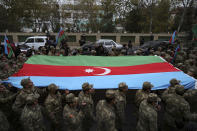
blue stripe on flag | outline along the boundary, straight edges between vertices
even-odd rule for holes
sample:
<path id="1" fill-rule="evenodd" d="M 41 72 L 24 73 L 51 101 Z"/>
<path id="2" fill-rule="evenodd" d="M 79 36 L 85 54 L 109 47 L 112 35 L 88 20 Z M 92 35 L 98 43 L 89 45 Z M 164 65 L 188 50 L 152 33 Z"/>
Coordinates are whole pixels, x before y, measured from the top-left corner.
<path id="1" fill-rule="evenodd" d="M 100 76 L 96 76 L 76 77 L 48 77 L 34 76 L 30 76 L 30 79 L 34 82 L 35 86 L 47 86 L 52 83 L 54 83 L 60 87 L 60 89 L 79 90 L 80 90 L 83 83 L 86 82 L 93 84 L 95 89 L 101 89 L 118 88 L 118 84 L 121 82 L 126 82 L 128 86 L 129 89 L 141 89 L 142 87 L 143 82 L 147 81 L 151 82 L 154 86 L 153 90 L 163 89 L 168 88 L 169 84 L 169 81 L 173 78 L 180 80 L 182 85 L 184 85 L 186 89 L 194 89 L 195 85 L 195 79 L 180 71 L 176 72 L 172 72 L 156 73 L 138 74 L 130 75 L 120 75 Z M 17 87 L 21 88 L 20 81 L 24 78 L 28 78 L 26 77 L 9 77 L 9 80 L 6 82 L 10 82 L 16 87 Z"/>

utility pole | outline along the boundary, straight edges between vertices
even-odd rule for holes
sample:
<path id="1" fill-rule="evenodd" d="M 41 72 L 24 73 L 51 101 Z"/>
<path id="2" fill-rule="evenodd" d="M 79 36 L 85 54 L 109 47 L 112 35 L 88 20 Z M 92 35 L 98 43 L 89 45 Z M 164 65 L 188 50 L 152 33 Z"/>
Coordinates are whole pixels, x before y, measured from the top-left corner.
<path id="1" fill-rule="evenodd" d="M 63 4 L 62 0 L 58 0 L 59 9 L 59 13 L 60 19 L 59 20 L 60 24 L 60 28 L 62 28 L 63 23 L 62 14 L 62 10 L 63 12 L 62 8 L 62 4 Z"/>

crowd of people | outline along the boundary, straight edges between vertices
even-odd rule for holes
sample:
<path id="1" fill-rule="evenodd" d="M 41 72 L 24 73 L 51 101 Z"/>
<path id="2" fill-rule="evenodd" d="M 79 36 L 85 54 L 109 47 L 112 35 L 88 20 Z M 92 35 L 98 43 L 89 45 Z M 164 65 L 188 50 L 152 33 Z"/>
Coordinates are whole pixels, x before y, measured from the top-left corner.
<path id="1" fill-rule="evenodd" d="M 93 96 L 96 92 L 91 84 L 85 82 L 82 86 L 82 91 L 78 94 L 72 92 L 68 90 L 60 91 L 57 85 L 53 84 L 53 83 L 46 87 L 41 88 L 35 87 L 30 78 L 23 79 L 21 82 L 22 89 L 15 88 L 9 83 L 3 83 L 3 81 L 8 79 L 8 77 L 12 75 L 22 68 L 25 61 L 32 55 L 68 56 L 73 55 L 85 55 L 108 56 L 141 55 L 156 55 L 160 56 L 164 59 L 192 77 L 196 78 L 197 57 L 197 48 L 180 48 L 180 51 L 176 52 L 177 44 L 164 46 L 156 48 L 138 49 L 134 50 L 132 44 L 124 45 L 120 51 L 113 48 L 110 50 L 105 49 L 102 45 L 100 45 L 94 49 L 72 49 L 67 45 L 66 41 L 62 41 L 61 45 L 56 47 L 47 43 L 46 43 L 45 47 L 42 47 L 37 50 L 32 49 L 29 55 L 19 51 L 18 53 L 9 58 L 1 51 L 0 76 L 1 81 L 0 84 L 0 131 L 15 130 L 19 131 L 23 130 L 31 131 L 38 130 L 42 131 L 49 130 L 55 130 L 59 131 L 63 130 L 74 131 L 87 131 L 92 130 L 92 127 L 95 126 L 94 130 L 103 131 L 121 131 L 125 130 L 126 117 L 125 112 L 128 100 L 127 97 L 128 88 L 127 84 L 123 82 L 116 86 L 119 88 L 112 90 L 106 90 L 104 99 L 100 99 L 96 104 Z M 134 102 L 137 109 L 136 114 L 137 119 L 137 124 L 134 130 L 141 131 L 156 131 L 160 130 L 165 131 L 196 131 L 197 127 L 196 123 L 197 119 L 197 106 L 195 105 L 197 94 L 197 90 L 185 90 L 183 85 L 180 85 L 180 80 L 173 79 L 169 81 L 170 85 L 165 91 L 153 91 L 150 89 L 154 86 L 149 82 L 144 82 L 141 89 L 136 91 Z M 162 126 L 158 126 L 158 114 L 164 108 Z"/>

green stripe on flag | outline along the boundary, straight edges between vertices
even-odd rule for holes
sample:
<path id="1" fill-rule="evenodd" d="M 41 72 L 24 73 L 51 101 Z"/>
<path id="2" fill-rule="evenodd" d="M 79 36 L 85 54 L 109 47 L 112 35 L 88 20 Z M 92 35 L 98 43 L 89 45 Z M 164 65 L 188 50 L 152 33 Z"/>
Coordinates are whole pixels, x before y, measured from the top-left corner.
<path id="1" fill-rule="evenodd" d="M 8 43 L 7 45 L 9 49 L 8 56 L 8 58 L 11 58 L 13 54 L 14 53 L 10 44 Z"/>
<path id="2" fill-rule="evenodd" d="M 156 63 L 165 62 L 160 57 L 156 56 L 115 56 L 109 57 L 111 56 L 49 56 L 39 55 L 35 55 L 28 59 L 29 60 L 25 62 L 28 64 L 32 64 L 47 65 L 72 66 L 95 66 L 110 67 L 129 66 L 140 65 L 145 64 Z"/>

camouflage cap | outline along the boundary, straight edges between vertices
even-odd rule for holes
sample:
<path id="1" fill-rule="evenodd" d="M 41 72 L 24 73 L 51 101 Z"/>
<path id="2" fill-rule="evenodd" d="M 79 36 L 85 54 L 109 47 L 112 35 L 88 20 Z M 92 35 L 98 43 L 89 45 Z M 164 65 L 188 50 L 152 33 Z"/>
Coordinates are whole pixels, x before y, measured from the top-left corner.
<path id="1" fill-rule="evenodd" d="M 90 89 L 94 86 L 93 85 L 88 83 L 89 82 L 85 82 L 84 84 L 83 82 L 82 89 L 85 91 Z"/>
<path id="2" fill-rule="evenodd" d="M 54 46 L 50 46 L 50 49 L 55 49 Z"/>
<path id="3" fill-rule="evenodd" d="M 176 94 L 181 95 L 183 95 L 185 91 L 184 86 L 182 85 L 177 85 L 176 84 L 175 89 Z"/>
<path id="4" fill-rule="evenodd" d="M 53 83 L 49 85 L 48 88 L 49 92 L 51 90 L 57 90 L 58 88 L 58 86 L 57 86 Z"/>
<path id="5" fill-rule="evenodd" d="M 154 102 L 158 102 L 162 100 L 157 96 L 158 95 L 154 93 L 150 93 L 148 96 L 147 101 L 150 103 Z"/>
<path id="6" fill-rule="evenodd" d="M 106 93 L 106 98 L 110 98 L 111 99 L 115 98 L 115 91 L 113 90 L 107 90 Z"/>
<path id="7" fill-rule="evenodd" d="M 161 52 L 161 56 L 165 56 L 167 54 L 165 52 Z"/>
<path id="8" fill-rule="evenodd" d="M 146 81 L 146 82 L 143 83 L 143 89 L 151 89 L 153 86 L 151 83 Z"/>
<path id="9" fill-rule="evenodd" d="M 68 103 L 73 102 L 74 102 L 75 96 L 73 93 L 69 93 L 66 97 L 66 102 L 70 102 Z"/>
<path id="10" fill-rule="evenodd" d="M 23 87 L 27 85 L 30 81 L 30 78 L 29 77 L 21 80 L 21 84 Z"/>
<path id="11" fill-rule="evenodd" d="M 187 71 L 194 72 L 195 72 L 195 69 L 193 68 L 191 68 Z"/>
<path id="12" fill-rule="evenodd" d="M 44 47 L 42 47 L 41 50 L 46 50 L 46 48 Z"/>
<path id="13" fill-rule="evenodd" d="M 0 83 L 0 88 L 4 88 L 5 86 L 4 87 L 3 83 Z"/>
<path id="14" fill-rule="evenodd" d="M 96 54 L 96 51 L 95 50 L 91 50 L 91 54 Z"/>
<path id="15" fill-rule="evenodd" d="M 56 50 L 60 51 L 59 50 L 61 49 L 57 46 L 56 45 Z"/>
<path id="16" fill-rule="evenodd" d="M 174 78 L 170 80 L 170 84 L 173 86 L 180 83 L 180 81 Z"/>
<path id="17" fill-rule="evenodd" d="M 121 82 L 121 84 L 120 82 L 118 88 L 121 90 L 127 88 L 128 88 L 128 86 L 125 82 Z"/>

